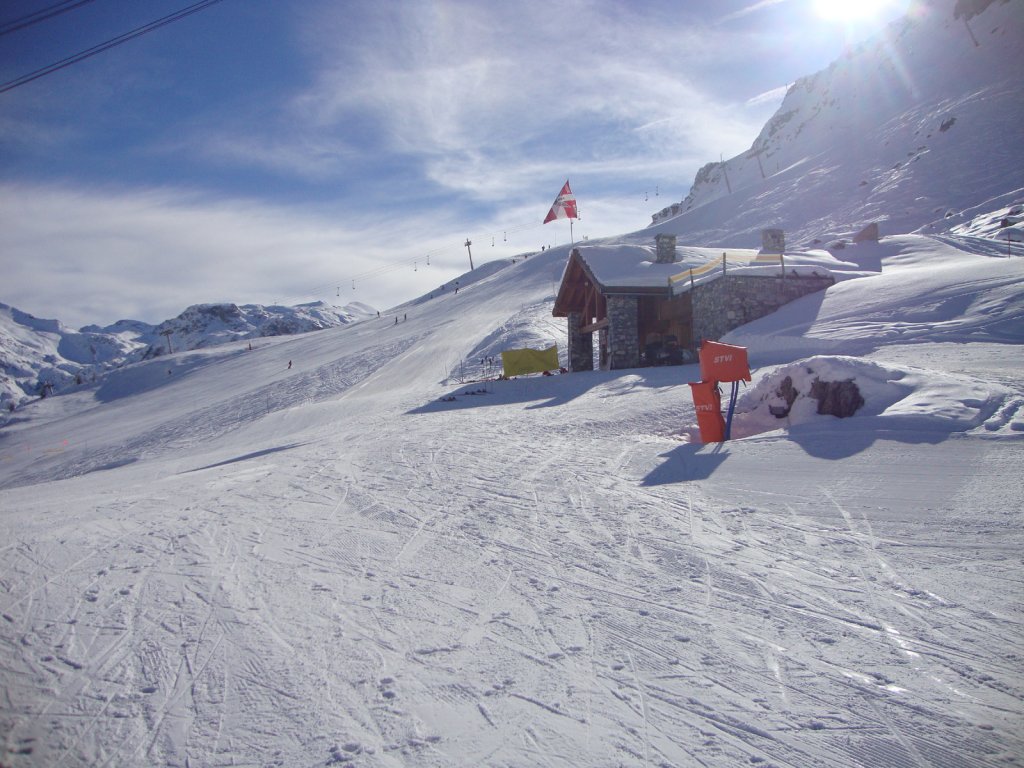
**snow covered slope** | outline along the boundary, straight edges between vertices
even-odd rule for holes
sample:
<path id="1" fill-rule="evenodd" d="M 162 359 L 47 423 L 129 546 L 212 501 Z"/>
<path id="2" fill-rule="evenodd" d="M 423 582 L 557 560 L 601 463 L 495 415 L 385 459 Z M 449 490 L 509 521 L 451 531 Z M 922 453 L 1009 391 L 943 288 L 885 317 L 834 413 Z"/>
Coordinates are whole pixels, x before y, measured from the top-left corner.
<path id="1" fill-rule="evenodd" d="M 139 360 L 157 356 L 166 351 L 168 343 L 175 349 L 196 349 L 235 340 L 301 333 L 337 326 L 374 315 L 374 309 L 359 303 L 339 307 L 317 302 L 293 307 L 225 304 L 205 304 L 190 307 L 177 317 L 154 326 L 139 321 L 123 320 L 106 327 L 91 325 L 75 331 L 54 320 L 42 319 L 0 303 L 0 413 L 6 412 L 11 404 L 16 405 L 39 395 L 41 384 L 50 383 L 55 393 L 88 382 L 94 382 L 108 371 Z"/>
<path id="2" fill-rule="evenodd" d="M 700 377 L 695 366 L 458 383 L 504 347 L 564 343 L 564 326 L 549 315 L 567 249 L 555 249 L 384 316 L 318 333 L 183 352 L 123 368 L 99 387 L 34 403 L 0 434 L 0 510 L 4 567 L 0 589 L 3 766 L 246 764 L 386 766 L 1002 765 L 1022 753 L 1024 614 L 1021 596 L 1024 322 L 1019 261 L 971 253 L 932 238 L 911 235 L 846 250 L 878 274 L 845 282 L 743 329 L 759 366 L 736 423 L 738 439 L 720 446 L 697 445 L 688 381 Z M 818 416 L 798 402 L 785 420 L 764 413 L 784 374 L 802 387 L 808 371 L 860 381 L 866 405 L 854 418 Z"/>
<path id="3" fill-rule="evenodd" d="M 847 237 L 871 222 L 879 222 L 884 235 L 916 231 L 943 232 L 976 216 L 1024 199 L 1024 147 L 1020 125 L 1024 86 L 1016 62 L 1024 61 L 1024 4 L 1016 0 L 976 4 L 988 7 L 965 22 L 962 11 L 958 19 L 952 0 L 916 4 L 911 15 L 891 25 L 886 34 L 842 55 L 827 69 L 797 81 L 746 153 L 702 168 L 685 200 L 653 216 L 658 228 L 680 234 L 681 243 L 757 247 L 761 228 L 782 227 L 790 243 L 803 245 Z"/>

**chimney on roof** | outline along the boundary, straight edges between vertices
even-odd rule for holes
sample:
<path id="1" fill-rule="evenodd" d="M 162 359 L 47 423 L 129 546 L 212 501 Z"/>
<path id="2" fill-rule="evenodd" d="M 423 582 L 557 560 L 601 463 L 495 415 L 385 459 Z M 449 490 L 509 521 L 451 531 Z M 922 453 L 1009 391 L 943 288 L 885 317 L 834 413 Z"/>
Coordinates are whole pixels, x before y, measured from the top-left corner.
<path id="1" fill-rule="evenodd" d="M 785 237 L 783 229 L 764 229 L 762 232 L 762 247 L 761 251 L 764 253 L 785 253 Z"/>
<path id="2" fill-rule="evenodd" d="M 663 264 L 675 263 L 677 261 L 676 244 L 676 235 L 672 234 L 660 233 L 655 236 L 656 246 L 656 263 Z"/>
<path id="3" fill-rule="evenodd" d="M 853 243 L 870 242 L 879 242 L 879 227 L 877 222 L 868 225 L 861 229 L 853 238 Z"/>

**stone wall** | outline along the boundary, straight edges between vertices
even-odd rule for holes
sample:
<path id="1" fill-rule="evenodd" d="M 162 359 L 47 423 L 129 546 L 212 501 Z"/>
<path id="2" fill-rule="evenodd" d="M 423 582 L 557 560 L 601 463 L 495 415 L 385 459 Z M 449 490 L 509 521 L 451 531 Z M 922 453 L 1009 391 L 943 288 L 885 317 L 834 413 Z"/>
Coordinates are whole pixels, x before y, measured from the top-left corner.
<path id="1" fill-rule="evenodd" d="M 613 369 L 634 368 L 640 365 L 640 355 L 638 333 L 638 299 L 634 296 L 608 295 L 607 302 L 609 359 L 609 367 Z"/>
<path id="2" fill-rule="evenodd" d="M 693 341 L 696 347 L 703 339 L 717 340 L 731 330 L 773 312 L 783 305 L 803 296 L 820 291 L 834 284 L 833 277 L 804 277 L 788 276 L 784 279 L 777 277 L 728 276 L 697 286 L 690 292 L 693 306 Z"/>
<path id="3" fill-rule="evenodd" d="M 579 330 L 583 319 L 581 313 L 568 313 L 568 357 L 569 367 L 571 371 L 593 370 L 593 333 L 584 333 Z"/>

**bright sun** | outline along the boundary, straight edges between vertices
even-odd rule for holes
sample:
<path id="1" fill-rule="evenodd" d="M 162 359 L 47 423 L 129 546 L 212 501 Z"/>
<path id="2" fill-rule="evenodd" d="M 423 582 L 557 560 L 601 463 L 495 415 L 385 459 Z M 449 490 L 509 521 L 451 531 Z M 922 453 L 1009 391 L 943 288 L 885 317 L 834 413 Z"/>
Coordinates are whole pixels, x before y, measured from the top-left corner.
<path id="1" fill-rule="evenodd" d="M 893 4 L 893 0 L 812 0 L 813 9 L 817 15 L 824 19 L 834 21 L 844 21 L 848 22 L 870 20 Z"/>

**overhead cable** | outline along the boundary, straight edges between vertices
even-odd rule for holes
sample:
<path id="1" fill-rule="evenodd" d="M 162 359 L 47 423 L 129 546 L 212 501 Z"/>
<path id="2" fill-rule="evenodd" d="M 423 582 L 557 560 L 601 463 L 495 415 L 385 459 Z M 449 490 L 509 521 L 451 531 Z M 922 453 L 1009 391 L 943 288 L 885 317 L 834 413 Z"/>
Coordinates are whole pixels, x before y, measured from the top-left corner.
<path id="1" fill-rule="evenodd" d="M 0 36 L 28 27 L 92 2 L 94 0 L 64 0 L 46 8 L 25 15 L 12 21 L 0 24 Z"/>
<path id="2" fill-rule="evenodd" d="M 202 10 L 222 1 L 220 0 L 200 0 L 200 1 L 161 18 L 66 58 L 16 79 L 0 85 L 0 94 L 5 92 L 108 50 L 123 43 L 172 23 Z"/>

